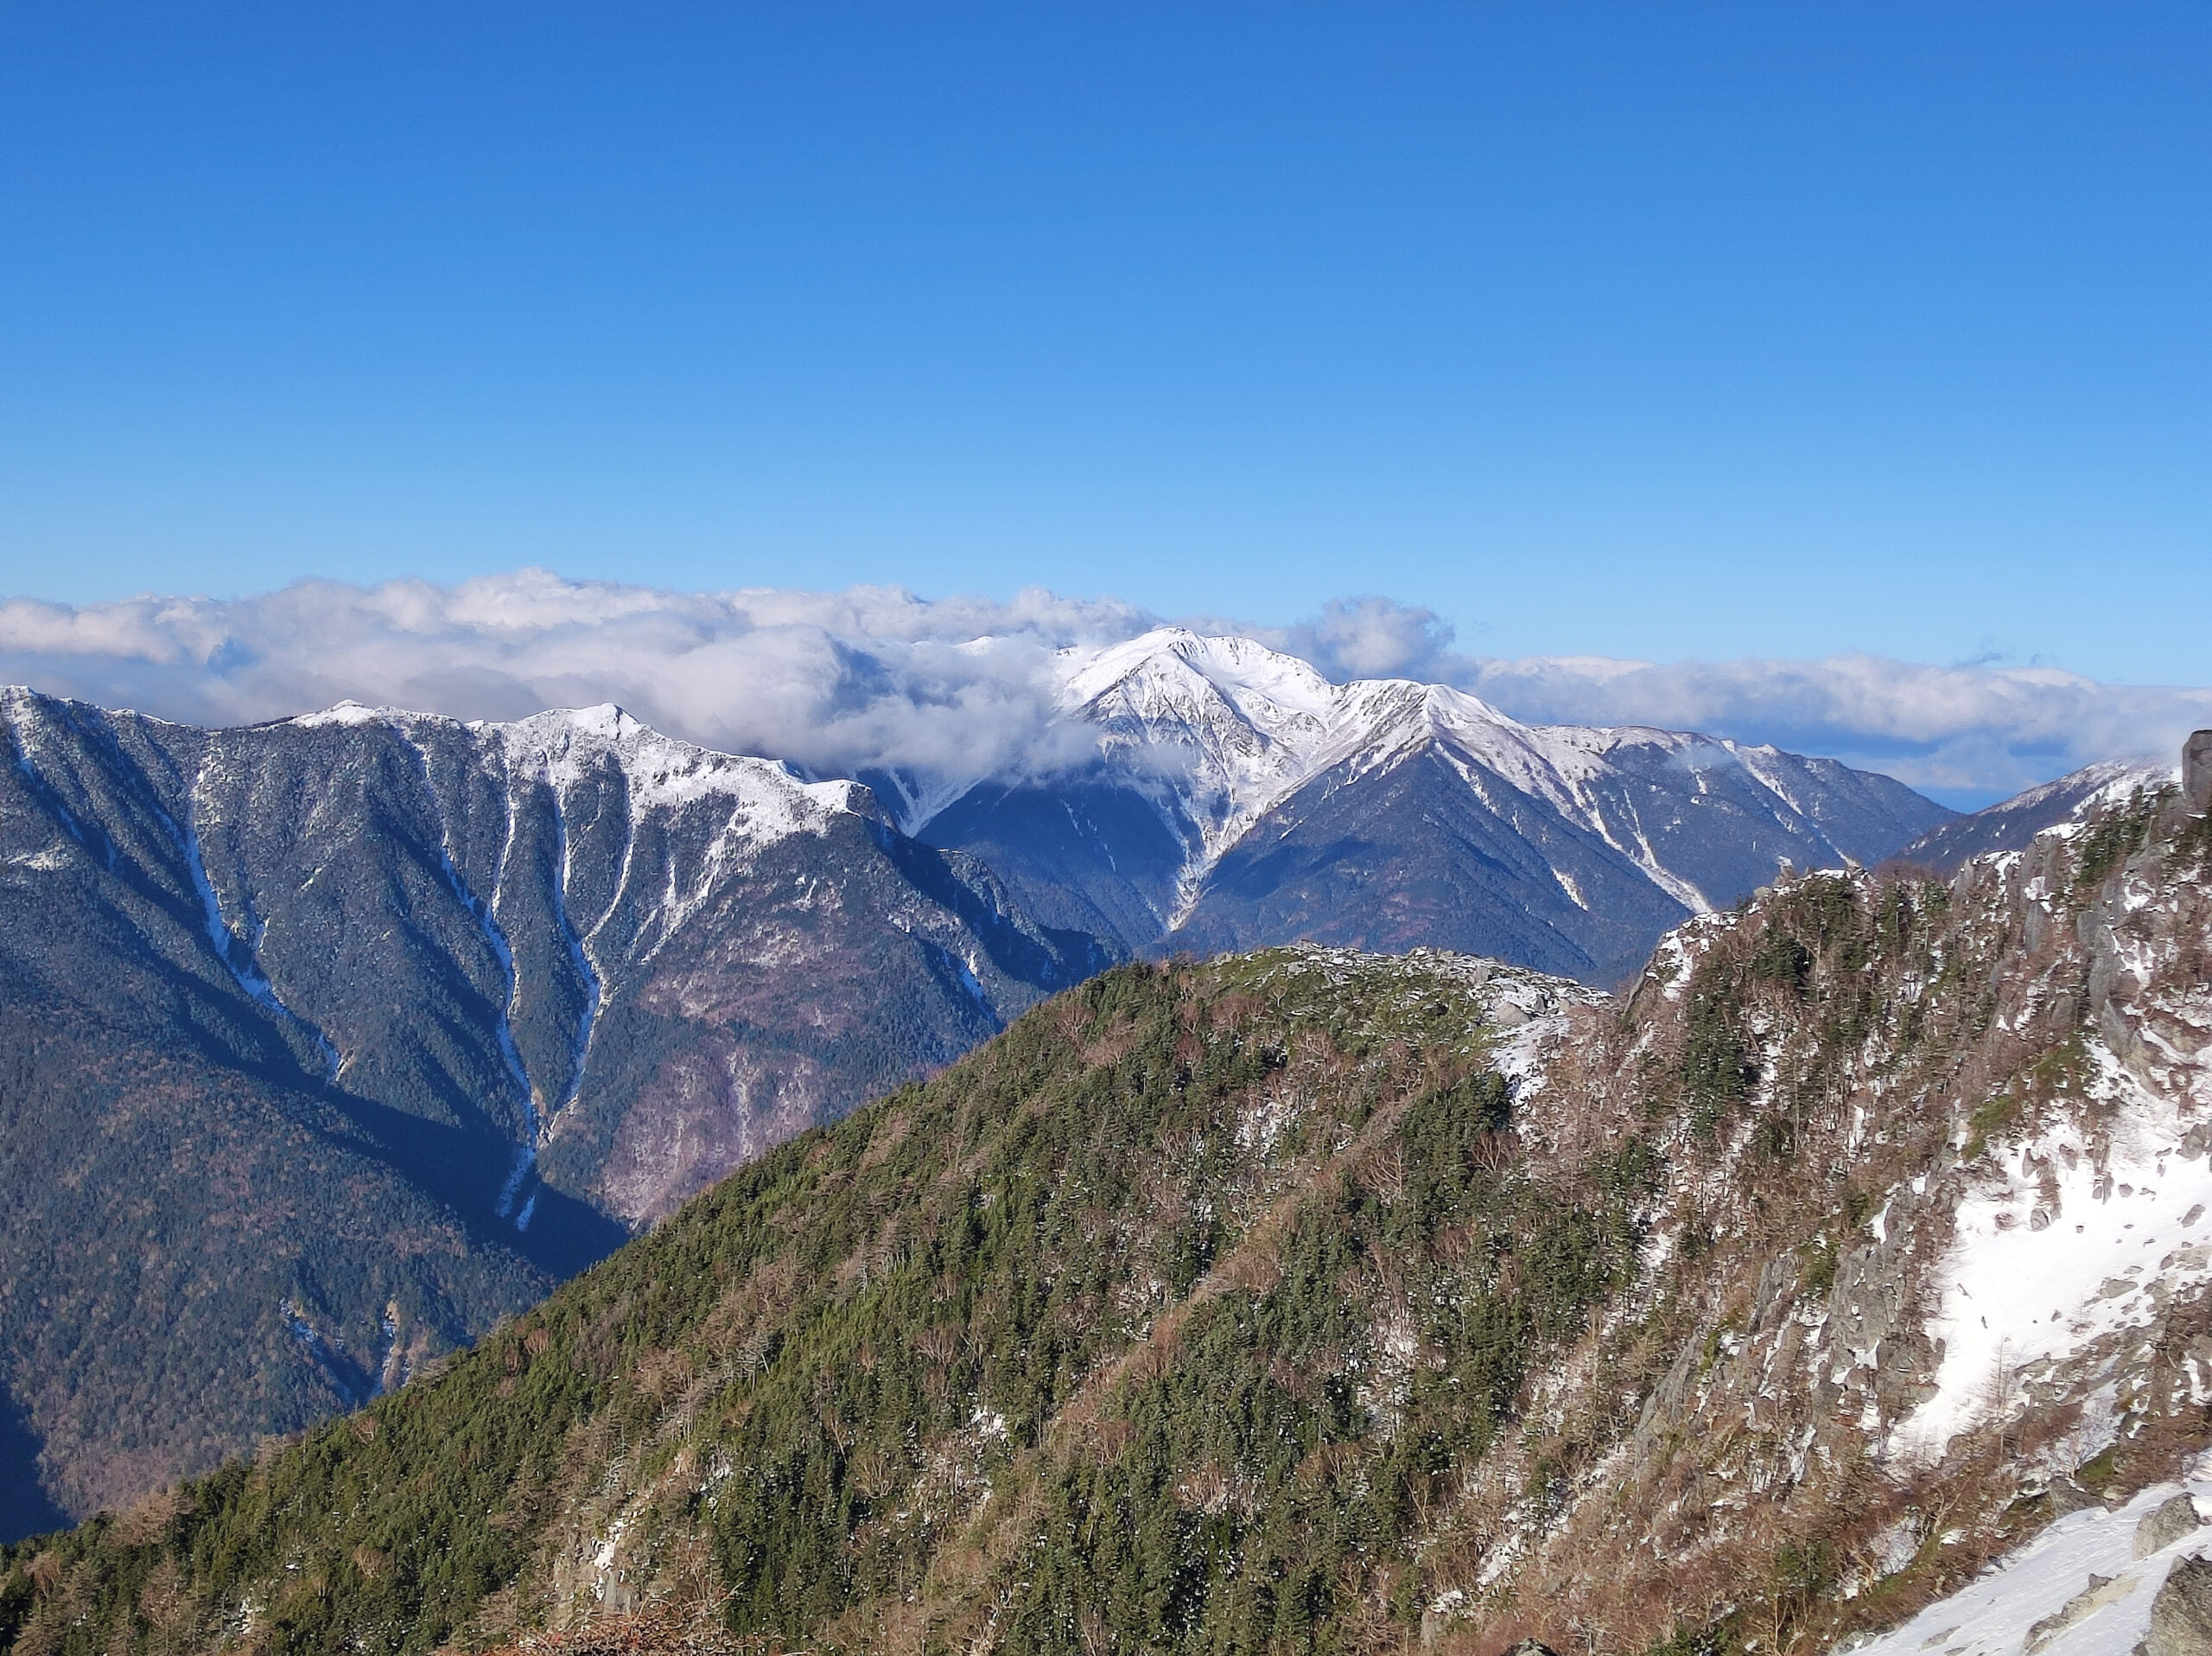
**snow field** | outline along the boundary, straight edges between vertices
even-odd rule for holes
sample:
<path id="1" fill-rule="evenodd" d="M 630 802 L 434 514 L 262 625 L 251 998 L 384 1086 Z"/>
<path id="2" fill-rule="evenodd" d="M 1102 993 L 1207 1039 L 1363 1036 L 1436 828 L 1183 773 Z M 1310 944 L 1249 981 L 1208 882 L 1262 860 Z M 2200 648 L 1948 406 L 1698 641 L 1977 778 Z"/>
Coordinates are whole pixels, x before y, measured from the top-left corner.
<path id="1" fill-rule="evenodd" d="M 2099 1092 L 2120 1101 L 2107 1162 L 2099 1169 L 2084 1135 L 2074 1125 L 2052 1128 L 2009 1158 L 2004 1177 L 1975 1191 L 1955 1210 L 1954 1242 L 1938 1271 L 1942 1297 L 1928 1332 L 1943 1344 L 1935 1395 L 1897 1424 L 1891 1451 L 1917 1465 L 1935 1462 L 1956 1434 L 2012 1411 L 2018 1404 L 2022 1373 L 2044 1361 L 2063 1362 L 2097 1340 L 2151 1323 L 2159 1298 L 2212 1279 L 2212 1158 L 2183 1159 L 2179 1146 L 2186 1128 L 2177 1105 L 2145 1087 L 2094 1041 Z"/>
<path id="2" fill-rule="evenodd" d="M 2140 1561 L 2133 1556 L 2138 1526 L 2143 1519 L 2185 1487 L 2201 1516 L 2212 1512 L 2212 1469 L 2200 1462 L 2186 1486 L 2166 1483 L 2148 1487 L 2117 1512 L 2094 1506 L 2066 1516 L 1973 1583 L 1887 1634 L 1843 1646 L 1850 1656 L 2127 1656 L 2148 1630 L 2152 1602 L 2174 1562 L 2212 1550 L 2212 1528 L 2199 1528 Z M 2031 1642 L 2036 1625 L 2056 1615 L 2081 1598 L 2077 1619 Z M 2093 1587 L 2091 1576 L 2106 1577 L 2105 1586 Z"/>

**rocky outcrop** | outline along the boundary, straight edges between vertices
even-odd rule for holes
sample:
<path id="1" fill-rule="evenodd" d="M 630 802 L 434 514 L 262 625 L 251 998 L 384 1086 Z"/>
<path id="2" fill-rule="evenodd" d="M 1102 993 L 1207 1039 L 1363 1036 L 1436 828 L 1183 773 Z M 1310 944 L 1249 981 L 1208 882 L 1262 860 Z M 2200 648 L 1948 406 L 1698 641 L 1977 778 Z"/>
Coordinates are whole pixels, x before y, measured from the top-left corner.
<path id="1" fill-rule="evenodd" d="M 2162 1551 L 2202 1525 L 2192 1497 L 2183 1493 L 2164 1502 L 2139 1522 L 2133 1544 L 2133 1557 L 2139 1559 Z"/>
<path id="2" fill-rule="evenodd" d="M 2191 809 L 2200 812 L 2212 810 L 2212 729 L 2193 731 L 2184 745 L 2183 759 L 2183 787 L 2184 798 Z"/>
<path id="3" fill-rule="evenodd" d="M 2150 1627 L 2144 1640 L 2135 1647 L 2134 1656 L 2212 1656 L 2212 1562 L 2198 1557 L 2177 1561 L 2152 1603 Z"/>

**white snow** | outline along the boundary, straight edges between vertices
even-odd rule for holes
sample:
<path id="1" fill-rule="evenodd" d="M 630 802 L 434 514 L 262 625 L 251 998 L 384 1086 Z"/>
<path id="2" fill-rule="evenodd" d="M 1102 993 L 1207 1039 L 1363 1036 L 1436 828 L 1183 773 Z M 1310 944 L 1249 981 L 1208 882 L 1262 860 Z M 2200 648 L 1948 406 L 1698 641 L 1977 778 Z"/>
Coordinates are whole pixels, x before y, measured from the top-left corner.
<path id="1" fill-rule="evenodd" d="M 2093 1507 L 2063 1517 L 1998 1566 L 1891 1632 L 1845 1647 L 1853 1656 L 2024 1656 L 2033 1628 L 2086 1595 L 2078 1619 L 2033 1645 L 2034 1656 L 2126 1656 L 2148 1631 L 2151 1606 L 2172 1564 L 2212 1547 L 2212 1529 L 2200 1529 L 2142 1560 L 2133 1556 L 2137 1525 L 2184 1487 L 2165 1483 L 2145 1490 L 2118 1512 Z M 2201 1515 L 2212 1511 L 2212 1482 L 2199 1475 L 2185 1485 Z M 2092 1590 L 2091 1576 L 2106 1577 L 2107 1586 Z"/>
<path id="2" fill-rule="evenodd" d="M 860 812 L 864 791 L 850 781 L 806 783 L 780 762 L 720 753 L 663 736 L 611 704 L 579 710 L 555 710 L 511 723 L 472 726 L 497 742 L 514 774 L 544 782 L 562 795 L 586 779 L 599 764 L 611 761 L 625 780 L 633 811 L 679 807 L 703 799 L 730 803 L 731 830 L 753 844 L 767 844 L 800 831 L 819 831 L 831 815 Z"/>
<path id="3" fill-rule="evenodd" d="M 861 812 L 865 790 L 849 781 L 807 783 L 780 761 L 721 753 L 664 736 L 610 703 L 586 708 L 551 710 L 512 723 L 473 722 L 464 726 L 500 750 L 512 774 L 565 791 L 585 779 L 600 761 L 610 759 L 623 776 L 633 809 L 674 808 L 701 799 L 728 799 L 734 807 L 733 820 L 754 844 L 819 827 L 830 813 Z M 288 721 L 300 728 L 387 723 L 404 734 L 416 728 L 454 723 L 431 716 L 347 702 Z"/>
<path id="4" fill-rule="evenodd" d="M 1938 1459 L 1955 1434 L 2012 1410 L 2022 1371 L 2045 1359 L 2064 1360 L 2101 1336 L 2150 1324 L 2156 1309 L 2151 1290 L 2177 1293 L 2212 1277 L 2212 1158 L 2183 1159 L 2178 1148 L 2187 1126 L 2177 1105 L 2145 1086 L 2097 1041 L 2090 1042 L 2098 1094 L 2122 1105 L 2112 1116 L 2108 1157 L 2100 1169 L 2082 1130 L 2071 1123 L 2054 1127 L 2009 1157 L 2003 1176 L 1985 1181 L 1956 1209 L 1955 1239 L 1938 1271 L 1942 1298 L 1928 1332 L 1943 1343 L 1936 1395 L 1900 1422 L 1891 1439 L 1891 1452 L 1916 1463 Z"/>
<path id="5" fill-rule="evenodd" d="M 399 709 L 369 706 L 347 698 L 327 709 L 296 717 L 288 723 L 304 728 L 333 727 L 356 727 L 373 723 L 410 719 L 417 716 Z"/>

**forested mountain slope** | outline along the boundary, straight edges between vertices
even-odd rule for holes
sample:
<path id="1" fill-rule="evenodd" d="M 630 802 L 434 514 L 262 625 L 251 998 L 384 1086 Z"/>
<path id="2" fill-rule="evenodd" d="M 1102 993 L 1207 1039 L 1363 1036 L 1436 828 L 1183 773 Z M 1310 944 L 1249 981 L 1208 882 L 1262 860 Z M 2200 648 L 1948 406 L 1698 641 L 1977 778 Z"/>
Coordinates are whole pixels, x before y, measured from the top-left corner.
<path id="1" fill-rule="evenodd" d="M 964 1052 L 1024 1007 L 1104 963 L 1090 942 L 1034 927 L 981 864 L 903 838 L 853 783 L 804 784 L 782 767 L 670 742 L 609 708 L 486 727 L 353 707 L 265 727 L 212 732 L 9 691 L 0 703 L 0 1384 L 28 1430 L 0 1435 L 7 1471 L 81 1516 L 368 1398 L 431 1353 L 475 1336 L 768 1144 Z"/>
<path id="2" fill-rule="evenodd" d="M 1522 1633 L 1591 1653 L 1783 1651 L 1900 1620 L 2073 1506 L 2152 1483 L 2211 1436 L 2212 828 L 2166 788 L 1937 881 L 1912 872 L 1796 877 L 1673 933 L 1624 1004 L 1446 956 L 1391 960 L 1312 951 L 1115 971 L 1035 1011 L 970 1058 L 739 1173 L 451 1366 L 350 1418 L 118 1519 L 9 1553 L 0 1571 L 0 1619 L 21 1649 L 431 1649 L 636 1614 L 763 1635 L 766 1649 L 1465 1649 L 1488 1656 Z"/>

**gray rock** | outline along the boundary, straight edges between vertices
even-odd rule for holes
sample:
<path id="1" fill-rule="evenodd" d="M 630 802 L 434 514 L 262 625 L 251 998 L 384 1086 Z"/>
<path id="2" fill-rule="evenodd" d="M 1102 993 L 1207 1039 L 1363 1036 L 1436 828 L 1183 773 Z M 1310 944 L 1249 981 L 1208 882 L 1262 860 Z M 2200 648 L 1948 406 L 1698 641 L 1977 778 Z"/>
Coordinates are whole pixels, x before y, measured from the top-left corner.
<path id="1" fill-rule="evenodd" d="M 2212 1561 L 2191 1557 L 2175 1563 L 2153 1602 L 2148 1633 L 2135 1648 L 2135 1656 L 2212 1656 Z"/>
<path id="2" fill-rule="evenodd" d="M 2185 797 L 2191 809 L 2200 812 L 2212 810 L 2212 729 L 2201 729 L 2192 733 L 2184 743 L 2183 761 L 2183 786 Z"/>
<path id="3" fill-rule="evenodd" d="M 2172 1497 L 2145 1517 L 2138 1525 L 2133 1543 L 2133 1557 L 2139 1559 L 2162 1551 L 2200 1526 L 2202 1522 L 2190 1496 L 2184 1493 Z"/>
<path id="4" fill-rule="evenodd" d="M 2050 1616 L 2041 1619 L 2031 1626 L 2023 1646 L 2023 1653 L 2033 1653 L 2059 1633 L 2073 1626 L 2110 1602 L 2113 1578 L 2092 1573 L 2088 1576 L 2086 1588 Z"/>
<path id="5" fill-rule="evenodd" d="M 2071 1477 L 2063 1475 L 2052 1481 L 2048 1490 L 2053 1515 L 2063 1516 L 2103 1504 Z"/>

